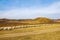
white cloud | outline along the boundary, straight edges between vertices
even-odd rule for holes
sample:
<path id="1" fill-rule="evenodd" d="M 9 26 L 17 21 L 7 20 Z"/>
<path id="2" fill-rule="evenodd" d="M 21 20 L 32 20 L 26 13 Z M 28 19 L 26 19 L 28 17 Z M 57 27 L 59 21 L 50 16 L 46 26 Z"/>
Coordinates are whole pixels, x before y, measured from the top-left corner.
<path id="1" fill-rule="evenodd" d="M 56 2 L 52 4 L 47 7 L 39 8 L 23 8 L 19 9 L 21 8 L 17 9 L 12 9 L 7 11 L 1 12 L 3 14 L 0 14 L 1 16 L 0 15 L 1 19 L 2 17 L 9 18 L 25 18 L 26 17 L 27 18 L 32 17 L 30 18 L 38 16 L 43 16 L 49 14 L 47 15 L 52 14 L 57 14 L 55 13 L 59 14 L 60 12 L 60 2 Z"/>

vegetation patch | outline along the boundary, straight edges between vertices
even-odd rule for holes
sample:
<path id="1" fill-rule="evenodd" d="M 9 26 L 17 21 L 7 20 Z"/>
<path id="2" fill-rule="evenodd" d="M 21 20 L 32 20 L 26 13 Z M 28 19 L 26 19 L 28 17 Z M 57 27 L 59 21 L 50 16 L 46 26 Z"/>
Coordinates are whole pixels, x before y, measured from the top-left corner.
<path id="1" fill-rule="evenodd" d="M 0 38 L 0 40 L 60 40 L 60 31 L 55 31 L 57 32 L 52 32 L 40 34 L 32 35 L 22 36 L 16 37 L 12 37 L 8 38 L 10 37 L 6 38 Z"/>

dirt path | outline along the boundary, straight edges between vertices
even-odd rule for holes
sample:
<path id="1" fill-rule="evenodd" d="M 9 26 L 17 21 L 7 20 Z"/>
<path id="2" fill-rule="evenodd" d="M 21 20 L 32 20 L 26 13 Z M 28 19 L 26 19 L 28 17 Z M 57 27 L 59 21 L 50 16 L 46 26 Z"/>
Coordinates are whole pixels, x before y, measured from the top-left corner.
<path id="1" fill-rule="evenodd" d="M 8 34 L 0 35 L 0 38 L 9 37 L 13 37 L 20 36 L 31 35 L 44 33 L 51 32 L 60 31 L 60 28 L 55 28 L 57 29 L 54 29 L 42 30 L 30 32 L 18 33 Z"/>

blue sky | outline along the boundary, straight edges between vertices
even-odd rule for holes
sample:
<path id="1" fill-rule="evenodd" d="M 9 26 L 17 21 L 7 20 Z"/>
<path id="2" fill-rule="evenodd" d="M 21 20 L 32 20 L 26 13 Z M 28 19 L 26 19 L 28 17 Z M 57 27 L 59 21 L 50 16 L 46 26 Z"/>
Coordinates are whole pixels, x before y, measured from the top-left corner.
<path id="1" fill-rule="evenodd" d="M 22 19 L 31 18 L 42 17 L 55 18 L 60 18 L 60 0 L 0 0 L 0 18 L 9 18 L 14 19 L 12 18 L 17 19 Z"/>

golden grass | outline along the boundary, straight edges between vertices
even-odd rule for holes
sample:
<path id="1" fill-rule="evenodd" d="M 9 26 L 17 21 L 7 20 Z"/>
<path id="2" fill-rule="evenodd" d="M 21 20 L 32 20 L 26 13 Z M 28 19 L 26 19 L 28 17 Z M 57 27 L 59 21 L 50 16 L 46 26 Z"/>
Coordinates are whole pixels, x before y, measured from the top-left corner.
<path id="1" fill-rule="evenodd" d="M 36 31 L 49 29 L 60 28 L 60 25 L 58 24 L 52 24 L 50 25 L 42 25 L 38 27 L 32 27 L 26 28 L 22 28 L 11 30 L 7 30 L 9 31 L 5 30 L 7 31 L 0 31 L 0 35 L 6 34 L 17 33 L 28 32 Z"/>
<path id="2" fill-rule="evenodd" d="M 40 34 L 32 35 L 22 36 L 16 37 L 12 37 L 8 38 L 10 37 L 4 38 L 0 38 L 0 40 L 60 40 L 60 31 L 55 31 L 57 32 L 52 32 Z"/>

